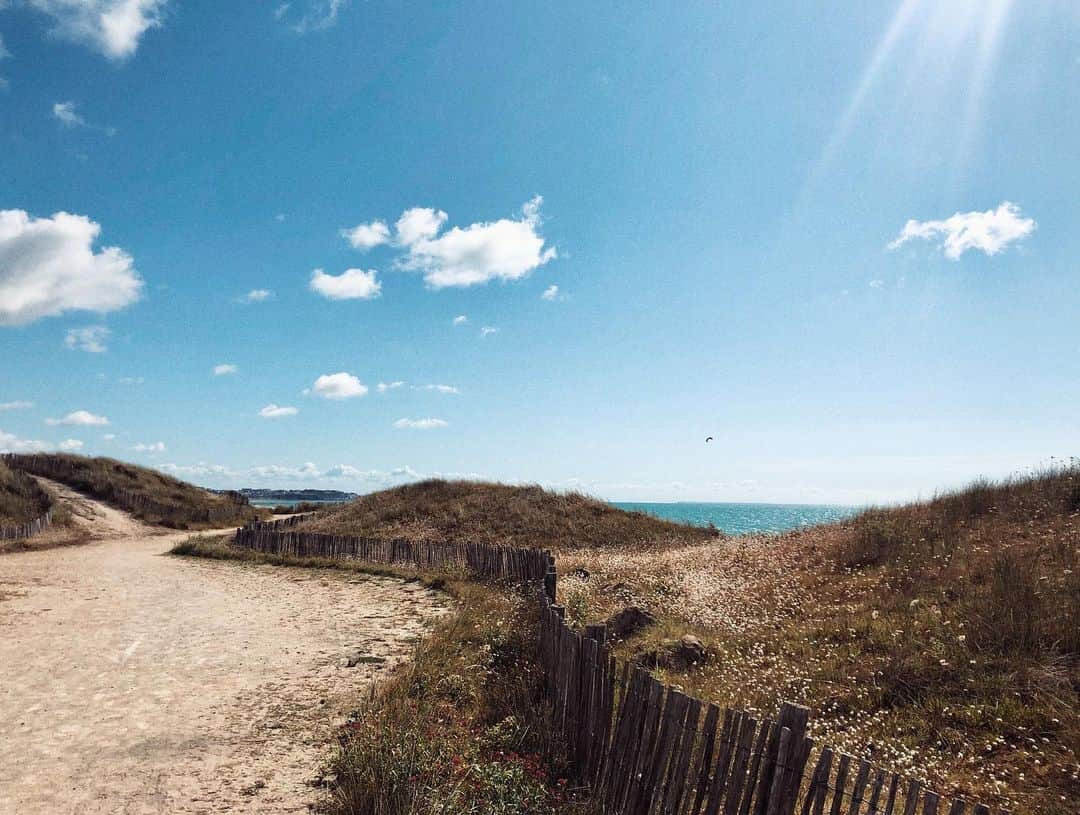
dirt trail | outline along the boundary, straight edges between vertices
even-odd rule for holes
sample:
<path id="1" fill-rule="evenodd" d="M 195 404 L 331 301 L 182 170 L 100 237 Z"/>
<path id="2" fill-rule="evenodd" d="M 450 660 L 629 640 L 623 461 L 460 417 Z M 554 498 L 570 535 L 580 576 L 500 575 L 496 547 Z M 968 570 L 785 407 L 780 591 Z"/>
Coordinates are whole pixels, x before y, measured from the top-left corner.
<path id="1" fill-rule="evenodd" d="M 162 555 L 183 533 L 163 534 L 113 509 L 61 488 L 65 500 L 102 540 L 82 546 L 0 555 L 0 814 L 123 813 L 306 812 L 320 791 L 312 786 L 332 739 L 332 727 L 341 721 L 370 682 L 406 656 L 430 620 L 446 609 L 442 596 L 411 583 L 362 575 L 177 558 Z M 344 667 L 345 658 L 358 653 L 371 658 L 353 668 Z"/>

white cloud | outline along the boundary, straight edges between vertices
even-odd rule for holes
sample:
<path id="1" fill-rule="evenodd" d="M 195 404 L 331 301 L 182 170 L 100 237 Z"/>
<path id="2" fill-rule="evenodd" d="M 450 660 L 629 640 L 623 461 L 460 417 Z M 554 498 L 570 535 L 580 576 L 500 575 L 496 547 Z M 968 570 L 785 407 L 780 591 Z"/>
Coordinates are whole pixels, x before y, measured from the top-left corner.
<path id="1" fill-rule="evenodd" d="M 80 350 L 92 353 L 104 353 L 107 349 L 106 343 L 111 331 L 105 326 L 90 326 L 85 328 L 69 329 L 66 333 L 64 343 L 69 350 Z"/>
<path id="2" fill-rule="evenodd" d="M 22 439 L 10 433 L 0 430 L 0 453 L 18 453 L 39 452 L 47 449 L 51 446 L 46 442 L 38 440 L 32 440 Z"/>
<path id="3" fill-rule="evenodd" d="M 228 375 L 237 373 L 238 367 L 234 364 L 225 363 L 214 366 L 213 371 L 213 375 L 216 376 Z"/>
<path id="4" fill-rule="evenodd" d="M 968 250 L 977 250 L 991 256 L 1002 252 L 1011 244 L 1022 240 L 1033 233 L 1037 225 L 1033 219 L 1022 217 L 1019 206 L 1007 201 L 1001 203 L 996 210 L 956 213 L 947 219 L 924 221 L 908 220 L 897 239 L 888 244 L 888 249 L 894 250 L 912 240 L 936 240 L 942 237 L 941 246 L 946 257 L 955 260 Z"/>
<path id="5" fill-rule="evenodd" d="M 80 450 L 85 445 L 81 440 L 73 439 L 67 439 L 59 443 L 58 447 L 61 452 L 74 452 Z"/>
<path id="6" fill-rule="evenodd" d="M 373 270 L 366 272 L 360 269 L 348 269 L 339 276 L 327 275 L 323 269 L 314 269 L 312 274 L 309 286 L 312 290 L 329 299 L 335 300 L 352 299 L 371 299 L 380 295 L 381 285 L 376 278 L 377 272 Z"/>
<path id="7" fill-rule="evenodd" d="M 58 120 L 66 127 L 86 126 L 86 122 L 75 110 L 75 104 L 69 100 L 68 102 L 54 103 L 52 110 L 53 116 Z"/>
<path id="8" fill-rule="evenodd" d="M 0 214 L 0 325 L 19 325 L 72 310 L 89 310 L 103 313 L 120 309 L 137 301 L 143 284 L 134 268 L 132 257 L 118 247 L 106 247 L 95 253 L 92 247 L 100 232 L 100 226 L 85 216 L 59 212 L 49 218 L 34 218 L 22 210 L 2 210 Z"/>
<path id="9" fill-rule="evenodd" d="M 256 303 L 265 301 L 269 299 L 273 296 L 273 292 L 266 289 L 254 289 L 239 297 L 237 301 L 244 303 Z"/>
<path id="10" fill-rule="evenodd" d="M 875 279 L 870 281 L 869 285 L 871 288 L 878 289 L 885 287 L 885 281 L 881 279 Z"/>
<path id="11" fill-rule="evenodd" d="M 116 435 L 112 433 L 107 433 L 102 435 L 102 439 L 106 441 L 111 441 L 116 439 Z"/>
<path id="12" fill-rule="evenodd" d="M 302 34 L 329 29 L 337 23 L 339 13 L 347 4 L 348 0 L 307 0 L 307 9 L 297 21 L 289 26 L 297 33 Z M 276 8 L 274 14 L 276 20 L 283 20 L 289 13 L 292 8 L 292 3 L 283 3 Z"/>
<path id="13" fill-rule="evenodd" d="M 263 418 L 279 418 L 293 416 L 299 412 L 297 408 L 289 406 L 279 406 L 271 402 L 259 411 L 259 416 Z"/>
<path id="14" fill-rule="evenodd" d="M 354 249 L 367 250 L 390 241 L 390 231 L 386 223 L 380 220 L 376 220 L 370 223 L 358 225 L 350 229 L 342 229 L 341 233 Z"/>
<path id="15" fill-rule="evenodd" d="M 391 390 L 399 389 L 405 385 L 405 381 L 396 381 L 388 383 L 379 382 L 376 387 L 378 393 L 385 393 Z"/>
<path id="16" fill-rule="evenodd" d="M 410 429 L 425 430 L 441 428 L 448 426 L 447 422 L 441 419 L 435 418 L 428 418 L 416 419 L 402 418 L 397 420 L 393 423 L 393 427 L 397 429 Z"/>
<path id="17" fill-rule="evenodd" d="M 342 400 L 350 398 L 363 396 L 368 392 L 368 388 L 354 375 L 345 372 L 333 373 L 335 374 L 321 375 L 316 379 L 311 389 L 314 394 L 322 398 L 334 400 Z"/>
<path id="18" fill-rule="evenodd" d="M 413 209 L 406 212 L 398 222 L 398 240 L 406 247 L 407 255 L 398 262 L 402 268 L 421 271 L 428 286 L 434 289 L 449 287 L 465 287 L 486 283 L 492 280 L 517 280 L 556 257 L 555 247 L 545 247 L 543 238 L 538 232 L 541 222 L 538 210 L 543 199 L 538 195 L 523 206 L 521 219 L 501 219 L 494 222 L 478 222 L 464 228 L 454 227 L 438 237 L 439 230 L 446 219 L 446 214 L 429 209 Z"/>
<path id="19" fill-rule="evenodd" d="M 404 246 L 409 246 L 420 241 L 434 238 L 448 218 L 447 213 L 431 208 L 416 207 L 405 211 L 401 215 L 395 225 L 397 243 Z"/>
<path id="20" fill-rule="evenodd" d="M 459 394 L 460 392 L 458 388 L 450 385 L 442 384 L 429 384 L 422 386 L 422 389 L 436 392 L 444 394 Z"/>
<path id="21" fill-rule="evenodd" d="M 486 337 L 490 335 L 494 334 L 498 332 L 498 328 L 490 326 L 483 326 L 480 330 L 481 337 Z"/>
<path id="22" fill-rule="evenodd" d="M 452 321 L 452 326 L 458 326 L 463 325 L 468 323 L 470 321 L 466 315 L 457 315 Z"/>
<path id="23" fill-rule="evenodd" d="M 117 382 L 122 385 L 139 385 L 145 383 L 145 378 L 140 376 L 126 376 L 118 379 Z"/>
<path id="24" fill-rule="evenodd" d="M 166 448 L 165 444 L 160 441 L 153 443 L 141 443 L 134 445 L 133 450 L 141 452 L 164 452 Z"/>
<path id="25" fill-rule="evenodd" d="M 106 417 L 93 414 L 85 410 L 77 410 L 60 419 L 49 418 L 45 420 L 47 425 L 100 426 L 105 426 L 110 424 Z"/>
<path id="26" fill-rule="evenodd" d="M 273 217 L 278 223 L 283 222 L 287 219 L 287 215 L 284 213 L 278 213 Z"/>
<path id="27" fill-rule="evenodd" d="M 554 301 L 560 298 L 559 288 L 557 284 L 552 284 L 543 291 L 540 298 L 546 301 Z"/>
<path id="28" fill-rule="evenodd" d="M 2 35 L 0 35 L 0 60 L 12 57 L 11 52 L 6 49 L 3 40 Z M 0 76 L 0 90 L 4 90 L 9 86 L 9 82 L 4 78 Z M 0 9 L 3 9 L 3 3 L 0 1 Z"/>
<path id="29" fill-rule="evenodd" d="M 53 33 L 63 38 L 89 46 L 110 59 L 122 60 L 134 55 L 141 37 L 147 30 L 161 25 L 168 0 L 28 0 L 29 6 L 52 17 L 55 23 Z"/>
<path id="30" fill-rule="evenodd" d="M 34 403 L 30 401 L 19 400 L 8 402 L 0 403 L 0 411 L 29 409 L 34 407 Z"/>

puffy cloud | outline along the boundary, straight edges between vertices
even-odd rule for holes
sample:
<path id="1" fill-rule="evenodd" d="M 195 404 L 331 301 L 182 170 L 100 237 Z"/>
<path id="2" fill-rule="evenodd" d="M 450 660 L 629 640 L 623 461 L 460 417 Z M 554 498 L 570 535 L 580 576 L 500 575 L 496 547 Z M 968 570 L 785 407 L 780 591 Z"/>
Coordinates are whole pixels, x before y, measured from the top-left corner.
<path id="1" fill-rule="evenodd" d="M 239 297 L 237 301 L 244 303 L 256 303 L 265 301 L 273 297 L 273 292 L 269 290 L 260 288 L 254 289 Z"/>
<path id="2" fill-rule="evenodd" d="M 408 210 L 398 222 L 398 239 L 406 246 L 407 255 L 398 262 L 403 268 L 422 271 L 426 283 L 430 288 L 465 287 L 486 283 L 492 280 L 516 280 L 527 276 L 531 271 L 555 258 L 557 253 L 554 247 L 545 247 L 544 238 L 539 234 L 541 197 L 537 196 L 524 205 L 521 218 L 475 223 L 464 228 L 454 227 L 439 236 L 438 232 L 446 218 L 445 213 L 421 209 Z"/>
<path id="3" fill-rule="evenodd" d="M 79 426 L 105 426 L 110 424 L 109 420 L 103 416 L 93 414 L 85 410 L 76 410 L 59 419 L 49 418 L 45 420 L 46 424 L 54 426 L 58 425 Z"/>
<path id="4" fill-rule="evenodd" d="M 52 17 L 55 23 L 53 31 L 57 36 L 87 45 L 111 59 L 122 60 L 134 55 L 141 37 L 147 30 L 161 25 L 168 0 L 28 0 L 29 6 Z"/>
<path id="5" fill-rule="evenodd" d="M 468 323 L 470 321 L 466 315 L 457 315 L 452 321 L 452 326 L 460 326 Z"/>
<path id="6" fill-rule="evenodd" d="M 543 291 L 540 298 L 546 301 L 554 301 L 560 298 L 560 293 L 559 286 L 555 284 L 552 284 Z"/>
<path id="7" fill-rule="evenodd" d="M 410 429 L 425 430 L 441 428 L 448 426 L 447 422 L 438 418 L 428 418 L 416 419 L 402 418 L 397 420 L 393 423 L 393 427 L 397 429 Z"/>
<path id="8" fill-rule="evenodd" d="M 74 103 L 70 101 L 55 103 L 52 108 L 53 116 L 65 126 L 69 127 L 86 126 L 86 121 L 76 112 Z"/>
<path id="9" fill-rule="evenodd" d="M 434 238 L 448 218 L 447 213 L 431 208 L 424 208 L 418 207 L 409 209 L 402 213 L 395 225 L 396 235 L 398 243 L 405 246 L 410 246 L 421 241 Z"/>
<path id="10" fill-rule="evenodd" d="M 141 443 L 134 445 L 133 450 L 141 452 L 161 452 L 165 451 L 166 447 L 164 443 L 160 441 L 153 443 Z"/>
<path id="11" fill-rule="evenodd" d="M 0 453 L 20 453 L 39 452 L 47 449 L 51 446 L 46 442 L 38 440 L 32 440 L 22 439 L 10 433 L 0 430 Z"/>
<path id="12" fill-rule="evenodd" d="M 279 406 L 271 402 L 259 411 L 259 416 L 263 418 L 281 418 L 295 415 L 299 412 L 297 408 L 289 406 Z"/>
<path id="13" fill-rule="evenodd" d="M 946 257 L 955 260 L 969 250 L 978 250 L 989 256 L 995 255 L 1003 251 L 1011 244 L 1022 240 L 1033 233 L 1037 225 L 1033 219 L 1022 217 L 1019 206 L 1007 201 L 1001 203 L 996 210 L 976 211 L 962 213 L 958 212 L 946 219 L 925 221 L 909 220 L 897 238 L 888 245 L 888 249 L 894 250 L 912 240 L 941 240 L 941 246 Z"/>
<path id="14" fill-rule="evenodd" d="M 390 231 L 386 223 L 380 220 L 375 220 L 370 223 L 358 225 L 350 229 L 341 229 L 341 235 L 346 238 L 352 247 L 361 250 L 367 250 L 379 245 L 388 243 L 390 239 Z"/>
<path id="15" fill-rule="evenodd" d="M 104 353 L 107 349 L 106 343 L 111 331 L 105 326 L 90 326 L 85 328 L 69 329 L 66 333 L 64 343 L 69 350 L 80 350 L 92 353 Z"/>
<path id="16" fill-rule="evenodd" d="M 443 384 L 429 384 L 422 386 L 422 389 L 436 392 L 444 394 L 459 394 L 460 392 L 458 388 L 454 386 Z"/>
<path id="17" fill-rule="evenodd" d="M 399 389 L 405 385 L 405 381 L 396 381 L 388 383 L 379 382 L 376 387 L 378 393 L 385 393 L 391 390 Z"/>
<path id="18" fill-rule="evenodd" d="M 334 400 L 342 400 L 355 397 L 362 397 L 368 392 L 368 388 L 354 375 L 344 372 L 318 376 L 311 389 L 314 394 L 322 398 Z"/>
<path id="19" fill-rule="evenodd" d="M 238 367 L 234 364 L 225 363 L 214 366 L 213 371 L 213 376 L 220 376 L 233 374 L 237 373 Z"/>
<path id="20" fill-rule="evenodd" d="M 84 444 L 81 440 L 75 439 L 67 439 L 59 443 L 58 449 L 63 452 L 73 452 L 83 449 Z"/>
<path id="21" fill-rule="evenodd" d="M 366 272 L 360 269 L 348 269 L 339 276 L 327 275 L 323 269 L 314 269 L 312 274 L 309 286 L 311 290 L 329 299 L 335 300 L 352 299 L 371 299 L 378 296 L 381 292 L 381 285 L 376 278 L 377 272 L 373 270 Z"/>
<path id="22" fill-rule="evenodd" d="M 882 289 L 885 285 L 885 281 L 881 279 L 874 279 L 869 282 L 869 287 L 876 289 Z"/>
<path id="23" fill-rule="evenodd" d="M 118 247 L 106 247 L 95 253 L 92 246 L 100 233 L 100 226 L 85 216 L 59 212 L 48 218 L 34 218 L 22 210 L 2 210 L 0 214 L 0 325 L 19 325 L 72 310 L 89 310 L 103 313 L 123 308 L 137 300 L 143 284 L 134 268 L 132 257 Z"/>
<path id="24" fill-rule="evenodd" d="M 494 334 L 498 332 L 498 328 L 490 326 L 483 326 L 480 330 L 481 337 L 486 337 L 490 335 Z"/>
<path id="25" fill-rule="evenodd" d="M 20 400 L 0 403 L 0 411 L 29 409 L 34 407 L 34 403 L 30 401 Z"/>
<path id="26" fill-rule="evenodd" d="M 348 0 L 307 0 L 306 9 L 297 21 L 290 26 L 297 34 L 304 34 L 328 29 L 336 25 L 339 13 L 347 4 Z M 275 9 L 274 14 L 275 20 L 283 20 L 289 13 L 293 7 L 293 3 L 283 3 Z"/>

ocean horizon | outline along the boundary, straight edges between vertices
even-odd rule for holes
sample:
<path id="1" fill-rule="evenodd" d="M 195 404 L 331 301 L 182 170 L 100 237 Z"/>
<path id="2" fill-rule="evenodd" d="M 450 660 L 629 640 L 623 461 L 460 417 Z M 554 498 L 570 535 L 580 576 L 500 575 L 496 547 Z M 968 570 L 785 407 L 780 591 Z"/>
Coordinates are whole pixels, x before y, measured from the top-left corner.
<path id="1" fill-rule="evenodd" d="M 641 511 L 666 520 L 701 526 L 711 525 L 728 534 L 744 534 L 758 532 L 778 533 L 842 520 L 858 512 L 860 507 L 828 504 L 794 504 L 727 502 L 634 502 L 612 501 L 612 505 L 628 511 Z"/>

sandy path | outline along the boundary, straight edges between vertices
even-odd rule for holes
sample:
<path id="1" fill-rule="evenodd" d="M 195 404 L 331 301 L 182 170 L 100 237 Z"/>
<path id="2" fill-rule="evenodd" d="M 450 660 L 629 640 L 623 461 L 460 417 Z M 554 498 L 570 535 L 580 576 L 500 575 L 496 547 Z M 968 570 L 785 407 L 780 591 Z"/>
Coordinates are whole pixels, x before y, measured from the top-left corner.
<path id="1" fill-rule="evenodd" d="M 305 812 L 320 792 L 311 785 L 330 744 L 332 726 L 341 721 L 368 683 L 410 652 L 411 644 L 445 605 L 440 596 L 415 584 L 360 575 L 176 558 L 162 555 L 181 534 L 162 535 L 119 512 L 78 496 L 83 514 L 109 537 L 86 546 L 0 555 L 0 814 L 77 813 Z M 358 652 L 388 660 L 344 668 L 343 657 Z"/>

